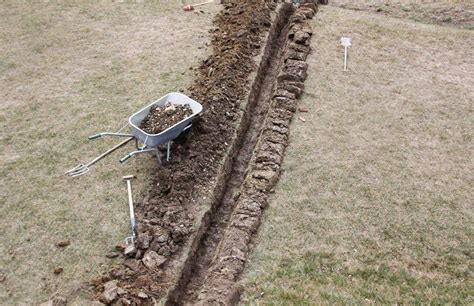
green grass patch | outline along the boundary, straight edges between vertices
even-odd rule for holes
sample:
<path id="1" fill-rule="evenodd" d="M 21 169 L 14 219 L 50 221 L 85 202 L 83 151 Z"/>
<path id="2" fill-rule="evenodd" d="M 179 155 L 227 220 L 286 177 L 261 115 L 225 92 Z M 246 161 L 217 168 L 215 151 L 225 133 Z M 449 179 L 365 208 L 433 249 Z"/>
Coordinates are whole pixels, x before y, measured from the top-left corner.
<path id="1" fill-rule="evenodd" d="M 308 252 L 301 256 L 283 259 L 270 271 L 266 271 L 263 278 L 250 286 L 246 294 L 247 302 L 254 302 L 262 298 L 269 304 L 278 304 L 307 305 L 315 303 L 325 303 L 359 304 L 369 302 L 379 304 L 401 304 L 406 303 L 419 305 L 426 304 L 454 304 L 465 305 L 472 301 L 472 294 L 474 287 L 455 282 L 446 282 L 442 280 L 420 277 L 404 269 L 393 269 L 384 264 L 376 266 L 366 266 L 362 268 L 350 268 L 347 264 L 336 258 L 335 254 L 322 252 Z"/>

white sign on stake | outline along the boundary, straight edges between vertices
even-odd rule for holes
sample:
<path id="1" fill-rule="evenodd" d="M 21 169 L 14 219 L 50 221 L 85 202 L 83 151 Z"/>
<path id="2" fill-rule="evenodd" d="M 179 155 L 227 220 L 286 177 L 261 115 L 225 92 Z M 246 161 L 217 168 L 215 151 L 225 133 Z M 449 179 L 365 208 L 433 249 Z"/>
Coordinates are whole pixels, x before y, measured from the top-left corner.
<path id="1" fill-rule="evenodd" d="M 342 37 L 341 40 L 341 45 L 344 46 L 345 49 L 344 54 L 344 71 L 347 71 L 347 66 L 348 52 L 348 48 L 351 47 L 352 43 L 352 39 L 348 37 Z"/>

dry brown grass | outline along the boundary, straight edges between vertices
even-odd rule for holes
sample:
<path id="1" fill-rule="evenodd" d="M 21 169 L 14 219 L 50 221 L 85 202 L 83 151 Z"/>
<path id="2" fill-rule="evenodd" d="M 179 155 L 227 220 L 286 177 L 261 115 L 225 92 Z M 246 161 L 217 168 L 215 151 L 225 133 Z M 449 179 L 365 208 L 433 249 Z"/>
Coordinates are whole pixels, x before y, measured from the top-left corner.
<path id="1" fill-rule="evenodd" d="M 309 59 L 310 72 L 302 104 L 309 109 L 309 114 L 300 113 L 307 121 L 294 120 L 291 129 L 291 141 L 284 163 L 285 171 L 267 210 L 244 281 L 246 293 L 243 301 L 276 304 L 397 304 L 472 304 L 474 288 L 473 274 L 474 266 L 474 183 L 473 138 L 474 64 L 472 53 L 474 46 L 474 32 L 455 28 L 429 25 L 333 7 L 323 7 L 314 20 L 313 54 Z M 343 49 L 339 40 L 344 34 L 353 38 L 353 47 L 350 51 L 350 72 L 342 72 Z"/>
<path id="2" fill-rule="evenodd" d="M 454 25 L 470 29 L 474 29 L 474 2 L 463 0 L 373 0 L 356 1 L 346 0 L 331 0 L 330 5 L 357 10 L 363 10 L 394 17 L 412 19 L 412 20 L 445 25 Z"/>
<path id="3" fill-rule="evenodd" d="M 57 292 L 68 295 L 71 301 L 79 299 L 81 282 L 92 278 L 107 270 L 113 261 L 104 256 L 129 234 L 126 189 L 121 177 L 128 174 L 139 175 L 133 183 L 136 201 L 147 184 L 146 179 L 152 171 L 160 171 L 155 160 L 144 156 L 131 160 L 125 165 L 119 165 L 118 158 L 125 153 L 123 149 L 96 165 L 87 176 L 76 179 L 65 178 L 63 172 L 74 165 L 91 159 L 115 143 L 118 139 L 106 139 L 88 142 L 86 137 L 95 132 L 115 129 L 121 126 L 132 112 L 168 92 L 185 88 L 192 78 L 191 65 L 195 65 L 206 50 L 203 46 L 212 17 L 218 6 L 205 7 L 206 14 L 184 14 L 180 9 L 181 1 L 161 1 L 149 3 L 65 2 L 34 2 L 19 1 L 0 3 L 0 79 L 0 123 L 3 131 L 0 136 L 0 302 L 8 304 L 33 304 L 43 301 Z M 71 239 L 71 245 L 62 251 L 54 245 L 61 239 Z M 52 274 L 56 266 L 64 266 L 64 272 L 57 276 Z"/>

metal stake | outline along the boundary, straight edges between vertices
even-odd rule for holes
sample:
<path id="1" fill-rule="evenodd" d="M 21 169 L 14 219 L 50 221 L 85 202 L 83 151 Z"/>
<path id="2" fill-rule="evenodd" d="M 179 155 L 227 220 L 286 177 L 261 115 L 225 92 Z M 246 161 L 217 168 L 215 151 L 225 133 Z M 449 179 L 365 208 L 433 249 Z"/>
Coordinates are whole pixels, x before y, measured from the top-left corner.
<path id="1" fill-rule="evenodd" d="M 348 37 L 342 37 L 341 40 L 341 45 L 344 46 L 345 49 L 344 54 L 344 66 L 343 71 L 347 71 L 348 55 L 348 48 L 352 46 L 351 45 L 352 39 Z"/>
<path id="2" fill-rule="evenodd" d="M 170 149 L 171 141 L 168 141 L 167 146 L 167 162 L 169 162 L 170 158 Z"/>

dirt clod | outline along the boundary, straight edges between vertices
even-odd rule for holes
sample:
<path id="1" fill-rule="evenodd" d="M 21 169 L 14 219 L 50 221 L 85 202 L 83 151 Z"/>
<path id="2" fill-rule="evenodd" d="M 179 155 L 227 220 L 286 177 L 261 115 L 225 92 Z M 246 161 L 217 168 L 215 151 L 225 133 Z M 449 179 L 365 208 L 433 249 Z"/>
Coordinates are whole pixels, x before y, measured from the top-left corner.
<path id="1" fill-rule="evenodd" d="M 115 250 L 122 253 L 124 252 L 127 246 L 128 245 L 123 244 L 119 244 L 115 246 Z"/>
<path id="2" fill-rule="evenodd" d="M 163 265 L 167 260 L 167 258 L 161 255 L 159 255 L 155 252 L 151 250 L 150 249 L 144 256 L 142 260 L 143 264 L 148 268 L 151 269 L 155 269 Z"/>
<path id="3" fill-rule="evenodd" d="M 116 258 L 120 255 L 119 254 L 115 252 L 111 252 L 107 254 L 106 257 L 111 259 Z"/>
<path id="4" fill-rule="evenodd" d="M 158 134 L 177 123 L 193 114 L 192 108 L 188 105 L 170 104 L 161 107 L 153 106 L 148 114 L 143 120 L 140 126 L 141 129 L 150 134 Z"/>
<path id="5" fill-rule="evenodd" d="M 137 252 L 137 250 L 133 244 L 131 244 L 127 246 L 124 251 L 124 255 L 128 257 L 134 257 Z"/>
<path id="6" fill-rule="evenodd" d="M 66 240 L 62 240 L 56 243 L 57 246 L 60 247 L 64 247 L 69 246 L 71 242 L 70 241 L 69 239 L 64 239 Z"/>
<path id="7" fill-rule="evenodd" d="M 100 301 L 106 304 L 110 304 L 116 300 L 118 296 L 118 285 L 117 287 L 118 282 L 117 280 L 113 280 L 104 284 L 103 289 L 104 290 L 101 296 L 100 297 Z"/>

